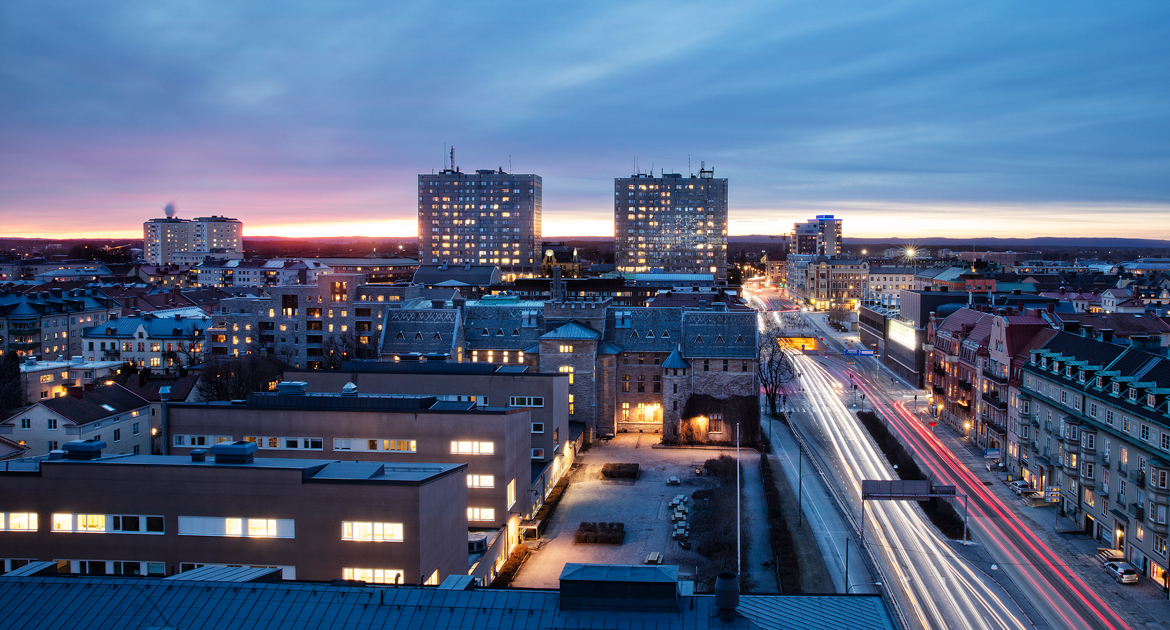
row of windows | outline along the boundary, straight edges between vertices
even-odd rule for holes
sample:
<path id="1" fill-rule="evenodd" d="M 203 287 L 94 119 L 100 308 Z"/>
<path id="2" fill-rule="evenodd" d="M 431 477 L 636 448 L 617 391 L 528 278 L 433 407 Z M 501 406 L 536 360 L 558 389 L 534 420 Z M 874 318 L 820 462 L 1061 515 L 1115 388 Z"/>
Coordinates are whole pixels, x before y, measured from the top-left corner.
<path id="1" fill-rule="evenodd" d="M 160 534 L 164 533 L 164 521 L 162 516 L 127 515 L 83 514 L 66 514 L 54 513 L 52 517 L 52 531 L 57 532 L 120 533 L 143 533 Z"/>
<path id="2" fill-rule="evenodd" d="M 334 439 L 333 450 L 343 450 L 399 452 L 413 453 L 417 451 L 417 441 L 413 440 L 379 439 Z"/>
<path id="3" fill-rule="evenodd" d="M 360 439 L 334 438 L 333 443 L 333 451 L 361 451 L 411 453 L 417 452 L 417 441 L 404 439 Z M 323 450 L 323 438 L 298 438 L 245 436 L 243 440 L 256 444 L 263 449 Z M 494 443 L 477 441 L 451 441 L 450 454 L 494 455 Z M 190 446 L 195 447 L 212 445 L 232 441 L 232 436 L 208 436 L 174 435 L 174 445 L 179 447 Z M 543 433 L 543 423 L 538 423 L 541 427 Z"/>

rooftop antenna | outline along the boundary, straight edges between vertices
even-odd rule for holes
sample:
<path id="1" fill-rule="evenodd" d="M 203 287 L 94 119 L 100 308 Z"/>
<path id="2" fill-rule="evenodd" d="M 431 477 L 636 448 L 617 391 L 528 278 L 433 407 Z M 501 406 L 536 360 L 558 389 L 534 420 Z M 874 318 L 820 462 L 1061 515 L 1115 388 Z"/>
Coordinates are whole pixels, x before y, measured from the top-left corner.
<path id="1" fill-rule="evenodd" d="M 450 157 L 451 165 L 450 167 L 454 172 L 455 168 L 454 153 L 454 148 L 452 144 L 450 151 Z"/>
<path id="2" fill-rule="evenodd" d="M 693 175 L 691 160 L 691 154 L 688 154 L 688 174 Z"/>
<path id="3" fill-rule="evenodd" d="M 509 173 L 513 173 L 512 158 L 511 154 L 509 154 L 509 155 Z"/>

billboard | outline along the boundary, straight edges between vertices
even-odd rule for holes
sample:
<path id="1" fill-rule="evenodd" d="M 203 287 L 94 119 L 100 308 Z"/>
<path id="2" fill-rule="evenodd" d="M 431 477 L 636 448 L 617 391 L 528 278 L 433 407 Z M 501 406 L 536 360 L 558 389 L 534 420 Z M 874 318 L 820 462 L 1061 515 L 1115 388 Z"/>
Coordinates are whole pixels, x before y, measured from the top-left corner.
<path id="1" fill-rule="evenodd" d="M 912 327 L 905 323 L 894 320 L 888 320 L 889 328 L 888 339 L 909 350 L 916 350 L 918 346 L 917 331 Z"/>

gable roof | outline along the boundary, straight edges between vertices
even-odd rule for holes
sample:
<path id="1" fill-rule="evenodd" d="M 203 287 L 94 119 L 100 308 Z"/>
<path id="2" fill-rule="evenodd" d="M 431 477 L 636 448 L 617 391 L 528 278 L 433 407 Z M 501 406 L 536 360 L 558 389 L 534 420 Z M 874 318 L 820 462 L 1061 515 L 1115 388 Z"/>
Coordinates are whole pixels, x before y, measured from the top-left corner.
<path id="1" fill-rule="evenodd" d="M 540 336 L 541 340 L 595 340 L 601 337 L 600 333 L 574 320 Z"/>
<path id="2" fill-rule="evenodd" d="M 85 424 L 138 409 L 149 404 L 147 400 L 137 395 L 120 385 L 98 387 L 91 391 L 82 392 L 83 399 L 66 396 L 43 400 L 38 403 L 64 418 L 78 425 Z"/>

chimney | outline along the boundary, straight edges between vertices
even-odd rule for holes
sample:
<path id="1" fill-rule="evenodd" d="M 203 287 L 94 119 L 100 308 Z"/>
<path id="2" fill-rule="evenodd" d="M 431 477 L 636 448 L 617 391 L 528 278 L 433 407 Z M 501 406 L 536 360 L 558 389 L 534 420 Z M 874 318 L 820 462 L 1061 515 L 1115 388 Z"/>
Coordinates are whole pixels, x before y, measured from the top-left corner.
<path id="1" fill-rule="evenodd" d="M 446 300 L 440 299 L 431 299 L 431 305 L 433 309 L 443 309 L 446 304 Z"/>
<path id="2" fill-rule="evenodd" d="M 1046 305 L 1046 309 L 1048 313 L 1054 313 L 1055 311 L 1055 303 L 1050 302 Z"/>
<path id="3" fill-rule="evenodd" d="M 1114 331 L 1110 328 L 1102 328 L 1100 331 L 1100 340 L 1107 343 L 1113 343 L 1113 335 Z"/>
<path id="4" fill-rule="evenodd" d="M 67 388 L 67 395 L 71 397 L 79 400 L 83 400 L 84 387 L 78 386 L 72 386 Z"/>
<path id="5" fill-rule="evenodd" d="M 452 300 L 453 307 L 461 313 L 466 303 L 466 298 L 460 297 L 454 297 Z"/>

